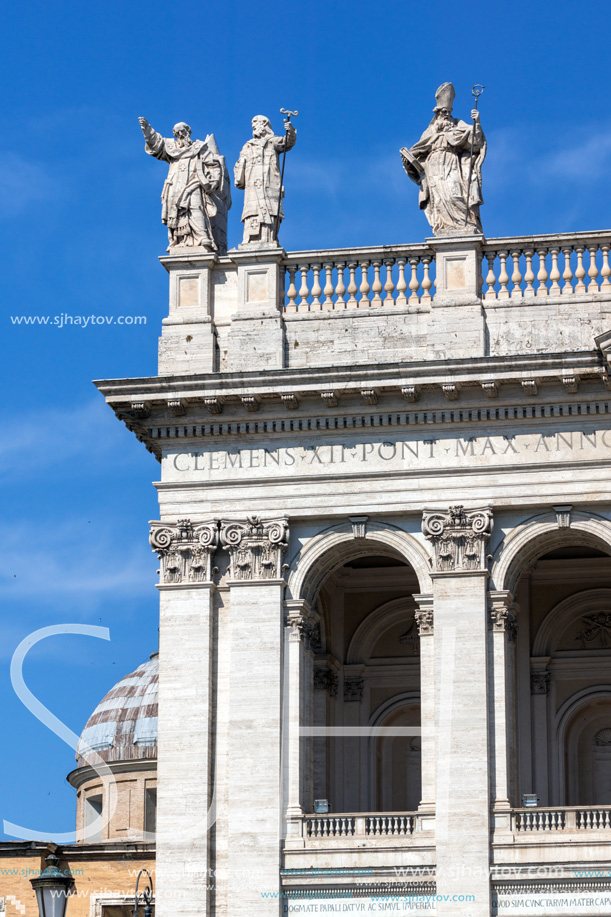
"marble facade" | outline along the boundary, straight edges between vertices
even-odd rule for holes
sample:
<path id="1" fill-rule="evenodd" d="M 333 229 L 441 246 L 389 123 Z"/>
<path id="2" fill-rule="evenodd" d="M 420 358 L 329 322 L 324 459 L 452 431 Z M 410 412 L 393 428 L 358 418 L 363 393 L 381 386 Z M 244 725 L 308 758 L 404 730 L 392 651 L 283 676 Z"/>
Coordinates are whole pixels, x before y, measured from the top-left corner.
<path id="1" fill-rule="evenodd" d="M 609 233 L 491 239 L 476 234 L 434 238 L 419 245 L 288 253 L 277 246 L 219 256 L 195 251 L 162 257 L 170 282 L 170 308 L 160 337 L 158 377 L 97 382 L 109 405 L 160 462 L 159 514 L 150 539 L 161 560 L 161 598 L 156 909 L 158 916 L 249 913 L 250 917 L 308 913 L 487 915 L 499 913 L 608 914 L 611 826 L 611 617 L 611 509 L 608 496 L 611 473 L 611 282 Z M 538 807 L 523 805 L 527 794 L 539 796 Z"/>

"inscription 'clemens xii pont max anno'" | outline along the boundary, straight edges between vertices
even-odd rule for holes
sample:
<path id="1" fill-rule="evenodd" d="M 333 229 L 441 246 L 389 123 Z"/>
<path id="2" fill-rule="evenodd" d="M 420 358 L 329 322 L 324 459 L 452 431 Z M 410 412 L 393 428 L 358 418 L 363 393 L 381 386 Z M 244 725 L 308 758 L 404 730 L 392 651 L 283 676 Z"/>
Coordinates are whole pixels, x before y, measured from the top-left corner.
<path id="1" fill-rule="evenodd" d="M 366 465 L 369 471 L 413 471 L 459 465 L 480 467 L 510 465 L 536 464 L 566 461 L 602 461 L 611 459 L 611 431 L 583 427 L 579 429 L 484 436 L 407 436 L 364 439 L 343 438 L 341 442 L 332 439 L 314 444 L 249 446 L 239 449 L 214 449 L 186 451 L 174 449 L 164 456 L 164 480 L 177 480 L 186 475 L 198 479 L 218 479 L 242 473 L 246 476 L 272 476 L 279 473 L 288 475 L 337 474 L 357 472 Z"/>

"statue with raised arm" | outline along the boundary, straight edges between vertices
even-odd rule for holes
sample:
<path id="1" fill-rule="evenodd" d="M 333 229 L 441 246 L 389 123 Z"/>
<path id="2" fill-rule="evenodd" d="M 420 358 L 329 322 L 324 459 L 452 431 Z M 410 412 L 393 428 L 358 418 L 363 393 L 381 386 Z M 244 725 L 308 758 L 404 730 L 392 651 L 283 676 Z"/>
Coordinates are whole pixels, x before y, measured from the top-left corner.
<path id="1" fill-rule="evenodd" d="M 243 244 L 277 244 L 277 230 L 284 216 L 282 201 L 283 192 L 279 164 L 279 154 L 292 149 L 296 141 L 296 131 L 289 119 L 285 120 L 285 137 L 274 136 L 269 118 L 263 116 L 255 116 L 252 120 L 253 138 L 247 141 L 234 168 L 235 187 L 245 191 L 244 206 L 241 220 L 244 224 Z"/>
<path id="2" fill-rule="evenodd" d="M 168 251 L 181 247 L 196 247 L 212 253 L 225 254 L 227 249 L 227 213 L 231 205 L 230 183 L 224 158 L 219 154 L 214 135 L 208 135 L 205 141 L 191 141 L 191 129 L 187 123 L 180 122 L 173 127 L 173 139 L 165 138 L 155 131 L 145 118 L 138 118 L 145 138 L 145 151 L 150 155 L 169 164 L 169 171 L 162 192 L 162 222 L 167 226 L 169 241 Z"/>
<path id="3" fill-rule="evenodd" d="M 423 209 L 435 235 L 481 232 L 480 206 L 483 202 L 482 192 L 481 169 L 486 153 L 486 142 L 481 126 L 477 108 L 472 109 L 472 125 L 451 116 L 456 91 L 451 83 L 443 83 L 437 91 L 434 117 L 414 147 L 401 149 L 403 166 L 409 178 L 419 186 L 419 207 Z"/>

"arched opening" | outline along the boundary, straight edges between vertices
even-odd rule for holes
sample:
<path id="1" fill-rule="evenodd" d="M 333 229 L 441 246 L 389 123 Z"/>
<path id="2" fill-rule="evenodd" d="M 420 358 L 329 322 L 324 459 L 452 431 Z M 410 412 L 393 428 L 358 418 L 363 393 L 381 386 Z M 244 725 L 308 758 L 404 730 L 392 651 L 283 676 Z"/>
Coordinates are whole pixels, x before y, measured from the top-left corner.
<path id="1" fill-rule="evenodd" d="M 588 532 L 574 532 L 567 527 L 548 531 L 532 541 L 513 561 L 514 594 L 518 604 L 518 630 L 514 676 L 516 684 L 514 718 L 516 741 L 515 767 L 517 780 L 517 805 L 525 793 L 537 793 L 543 806 L 581 805 L 611 805 L 611 771 L 607 768 L 607 758 L 611 764 L 611 744 L 605 745 L 606 728 L 611 733 L 611 698 L 600 697 L 597 692 L 600 685 L 611 683 L 611 550 L 601 538 Z"/>
<path id="2" fill-rule="evenodd" d="M 313 798 L 328 800 L 330 812 L 414 811 L 420 801 L 420 641 L 414 615 L 418 607 L 413 596 L 421 591 L 414 568 L 395 551 L 381 552 L 376 544 L 368 544 L 369 553 L 345 559 L 320 582 L 315 599 L 316 609 L 321 618 L 321 641 L 314 654 L 314 688 L 313 721 L 315 727 L 328 727 L 314 739 L 312 756 Z"/>

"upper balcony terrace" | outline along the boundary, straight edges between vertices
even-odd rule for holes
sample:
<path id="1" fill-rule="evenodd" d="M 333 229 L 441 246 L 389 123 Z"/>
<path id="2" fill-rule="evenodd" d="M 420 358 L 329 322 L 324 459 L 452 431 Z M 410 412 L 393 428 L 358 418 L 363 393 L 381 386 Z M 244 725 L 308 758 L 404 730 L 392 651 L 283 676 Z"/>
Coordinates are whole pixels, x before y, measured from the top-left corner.
<path id="1" fill-rule="evenodd" d="M 199 254 L 171 254 L 160 259 L 170 274 L 170 310 L 160 344 L 159 375 L 182 373 L 231 373 L 236 371 L 321 368 L 472 359 L 595 351 L 594 338 L 609 330 L 611 309 L 611 231 L 485 239 L 479 235 L 436 237 L 419 244 L 287 253 L 280 248 L 232 250 L 225 258 Z"/>

